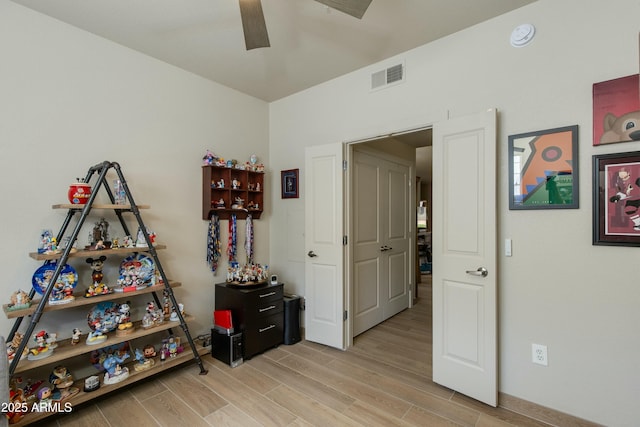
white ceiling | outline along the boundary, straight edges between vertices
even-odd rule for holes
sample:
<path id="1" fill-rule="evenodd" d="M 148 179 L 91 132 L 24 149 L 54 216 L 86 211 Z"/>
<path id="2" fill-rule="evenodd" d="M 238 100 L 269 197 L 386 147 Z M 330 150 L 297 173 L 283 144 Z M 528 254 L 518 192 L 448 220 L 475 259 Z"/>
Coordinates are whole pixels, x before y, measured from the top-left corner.
<path id="1" fill-rule="evenodd" d="M 237 0 L 11 0 L 27 7 L 242 92 L 270 102 L 427 43 L 530 3 L 536 0 L 373 0 L 362 21 L 329 8 L 313 0 L 262 0 L 271 47 L 246 51 Z"/>

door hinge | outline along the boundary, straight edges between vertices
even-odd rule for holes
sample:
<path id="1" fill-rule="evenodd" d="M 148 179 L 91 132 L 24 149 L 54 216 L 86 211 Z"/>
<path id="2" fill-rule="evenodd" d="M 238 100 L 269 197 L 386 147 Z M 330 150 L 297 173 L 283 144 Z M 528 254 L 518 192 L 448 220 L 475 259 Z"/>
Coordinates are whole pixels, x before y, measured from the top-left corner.
<path id="1" fill-rule="evenodd" d="M 342 163 L 343 169 L 343 171 L 347 171 L 347 160 L 343 160 L 343 165 Z"/>
<path id="2" fill-rule="evenodd" d="M 343 314 L 343 321 L 346 321 L 348 318 L 348 312 L 346 309 Z"/>
<path id="3" fill-rule="evenodd" d="M 343 238 L 343 245 L 345 245 L 345 247 L 348 243 L 348 239 L 346 235 L 344 235 Z"/>

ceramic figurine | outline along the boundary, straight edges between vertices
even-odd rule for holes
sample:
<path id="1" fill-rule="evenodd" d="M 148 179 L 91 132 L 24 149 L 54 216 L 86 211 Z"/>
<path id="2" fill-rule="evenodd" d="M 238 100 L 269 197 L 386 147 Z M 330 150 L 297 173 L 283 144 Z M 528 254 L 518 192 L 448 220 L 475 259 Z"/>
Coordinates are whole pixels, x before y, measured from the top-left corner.
<path id="1" fill-rule="evenodd" d="M 126 248 L 130 248 L 134 247 L 134 243 L 132 237 L 130 236 L 125 236 L 123 240 L 123 245 L 122 247 Z"/>
<path id="2" fill-rule="evenodd" d="M 31 300 L 26 292 L 21 290 L 17 290 L 12 294 L 10 298 L 10 302 L 7 307 L 8 311 L 24 309 L 29 308 L 31 304 Z"/>
<path id="3" fill-rule="evenodd" d="M 260 183 L 256 183 L 256 191 L 261 191 L 261 188 Z"/>
<path id="4" fill-rule="evenodd" d="M 118 330 L 116 334 L 119 336 L 128 334 L 134 331 L 134 326 L 130 316 L 130 307 L 129 303 L 121 303 L 118 307 L 117 322 L 118 326 L 117 328 Z"/>
<path id="5" fill-rule="evenodd" d="M 203 165 L 215 165 L 219 159 L 219 157 L 213 153 L 211 151 L 207 150 L 205 155 L 203 158 Z"/>
<path id="6" fill-rule="evenodd" d="M 38 248 L 38 253 L 43 254 L 58 253 L 62 251 L 58 248 L 56 238 L 53 236 L 52 231 L 47 229 L 42 231 Z"/>
<path id="7" fill-rule="evenodd" d="M 71 387 L 74 381 L 73 377 L 65 366 L 57 365 L 49 376 L 49 383 L 54 386 L 53 393 L 55 399 L 59 401 L 62 394 L 62 391 Z"/>
<path id="8" fill-rule="evenodd" d="M 46 342 L 47 346 L 51 349 L 54 349 L 58 347 L 57 340 L 57 333 L 48 333 L 48 337 L 46 338 Z"/>
<path id="9" fill-rule="evenodd" d="M 220 179 L 217 184 L 217 187 L 220 188 L 224 188 L 225 184 L 224 179 Z"/>
<path id="10" fill-rule="evenodd" d="M 75 300 L 75 296 L 72 294 L 76 283 L 69 283 L 69 276 L 65 276 L 61 275 L 60 280 L 55 283 L 50 295 L 49 300 L 49 304 L 54 305 L 64 304 L 69 303 Z"/>
<path id="11" fill-rule="evenodd" d="M 128 352 L 121 356 L 117 356 L 113 354 L 108 355 L 105 359 L 102 364 L 105 370 L 104 383 L 107 384 L 115 384 L 129 377 L 129 373 L 128 368 L 122 366 L 122 364 L 129 356 Z"/>
<path id="12" fill-rule="evenodd" d="M 7 356 L 10 363 L 14 358 L 24 337 L 23 333 L 16 331 L 13 338 L 10 342 L 6 344 L 7 350 Z M 21 356 L 20 359 L 21 360 L 27 357 L 29 353 L 29 349 L 25 346 L 25 347 Z"/>
<path id="13" fill-rule="evenodd" d="M 148 302 L 147 305 L 146 313 L 143 317 L 142 322 L 142 328 L 146 329 L 157 326 L 163 323 L 164 319 L 164 315 L 163 310 L 156 308 L 155 303 L 153 302 Z"/>
<path id="14" fill-rule="evenodd" d="M 71 343 L 73 345 L 75 345 L 79 343 L 81 334 L 81 330 L 78 328 L 74 328 L 72 332 Z"/>
<path id="15" fill-rule="evenodd" d="M 90 331 L 87 336 L 86 340 L 86 344 L 88 345 L 92 345 L 99 344 L 103 342 L 107 339 L 107 335 L 104 334 L 100 327 L 100 323 L 96 323 L 94 326 L 95 330 Z"/>
<path id="16" fill-rule="evenodd" d="M 102 282 L 103 278 L 103 274 L 102 272 L 106 256 L 101 256 L 97 259 L 91 258 L 85 259 L 92 269 L 92 283 L 86 291 L 84 296 L 88 298 L 95 296 L 109 294 L 113 292 L 107 285 Z"/>
<path id="17" fill-rule="evenodd" d="M 225 208 L 225 203 L 223 198 L 221 198 L 216 202 L 215 207 L 218 208 Z"/>
<path id="18" fill-rule="evenodd" d="M 133 366 L 136 371 L 140 371 L 148 369 L 154 366 L 155 362 L 152 358 L 146 358 L 146 352 L 144 352 L 139 349 L 135 349 L 135 356 L 138 363 Z"/>
<path id="19" fill-rule="evenodd" d="M 34 347 L 29 350 L 28 357 L 29 360 L 37 360 L 45 358 L 51 356 L 53 352 L 53 349 L 49 348 L 47 344 L 47 339 L 49 338 L 49 334 L 43 330 L 34 335 L 33 339 L 36 343 L 36 347 Z"/>
<path id="20" fill-rule="evenodd" d="M 241 185 L 240 181 L 234 178 L 232 182 L 232 188 L 234 189 L 238 189 L 242 186 Z"/>

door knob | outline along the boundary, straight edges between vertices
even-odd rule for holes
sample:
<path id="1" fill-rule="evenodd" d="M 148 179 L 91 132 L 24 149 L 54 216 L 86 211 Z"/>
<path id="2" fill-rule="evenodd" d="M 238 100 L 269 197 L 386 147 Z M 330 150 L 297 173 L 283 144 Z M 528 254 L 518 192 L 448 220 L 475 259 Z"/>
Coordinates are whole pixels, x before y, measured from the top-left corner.
<path id="1" fill-rule="evenodd" d="M 310 257 L 317 257 L 317 256 L 313 251 L 309 251 L 307 255 Z"/>
<path id="2" fill-rule="evenodd" d="M 467 270 L 466 273 L 470 275 L 477 276 L 485 277 L 489 274 L 488 273 L 487 269 L 483 267 L 480 267 L 476 270 Z"/>

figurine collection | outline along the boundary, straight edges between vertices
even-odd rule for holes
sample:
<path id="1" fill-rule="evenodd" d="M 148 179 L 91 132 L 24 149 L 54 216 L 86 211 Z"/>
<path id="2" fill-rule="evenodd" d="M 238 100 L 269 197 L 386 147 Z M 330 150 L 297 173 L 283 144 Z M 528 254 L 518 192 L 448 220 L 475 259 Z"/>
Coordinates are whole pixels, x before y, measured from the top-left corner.
<path id="1" fill-rule="evenodd" d="M 125 341 L 126 351 L 113 351 L 112 346 L 103 348 L 111 335 L 125 336 L 134 332 L 137 324 L 145 329 L 160 325 L 166 321 L 179 321 L 184 312 L 184 306 L 181 302 L 175 307 L 165 289 L 160 307 L 153 301 L 147 302 L 141 322 L 137 323 L 132 320 L 132 314 L 135 310 L 130 301 L 122 302 L 98 302 L 87 314 L 88 331 L 84 334 L 81 327 L 74 327 L 70 332 L 68 340 L 59 343 L 57 333 L 41 329 L 29 337 L 16 330 L 6 345 L 7 358 L 10 363 L 16 358 L 34 361 L 45 359 L 53 355 L 60 344 L 66 349 L 70 346 L 94 346 L 99 349 L 90 352 L 95 366 L 102 375 L 93 375 L 77 381 L 65 365 L 53 365 L 52 370 L 47 378 L 23 381 L 19 376 L 12 376 L 10 391 L 11 406 L 20 410 L 6 412 L 10 424 L 20 422 L 26 413 L 33 411 L 71 410 L 69 399 L 82 390 L 89 392 L 99 389 L 101 385 L 109 385 L 124 381 L 130 374 L 131 370 L 140 371 L 152 368 L 157 361 L 175 357 L 183 350 L 178 337 L 169 336 L 157 344 L 147 343 L 141 348 L 129 349 L 129 342 Z M 93 256 L 85 259 L 86 265 L 90 269 L 89 286 L 80 294 L 87 298 L 97 297 L 113 293 L 140 290 L 160 282 L 153 259 L 143 253 L 132 251 L 134 255 L 126 256 L 120 264 L 119 277 L 110 287 L 106 282 L 104 270 L 107 259 L 106 255 Z M 69 303 L 75 300 L 74 290 L 78 282 L 78 274 L 68 263 L 59 268 L 56 261 L 47 260 L 34 274 L 32 280 L 32 295 L 19 288 L 10 295 L 9 303 L 5 307 L 7 312 L 30 309 L 34 302 L 31 297 L 34 293 L 44 295 L 49 292 L 48 304 L 52 305 Z M 117 238 L 110 240 L 108 232 L 109 225 L 104 218 L 96 223 L 90 235 L 88 250 L 114 249 L 119 247 L 136 248 L 146 247 L 147 237 L 139 229 L 135 241 L 128 236 L 123 239 L 121 247 Z M 50 230 L 43 230 L 36 253 L 48 255 L 58 254 L 62 251 Z M 153 244 L 156 234 L 146 229 L 146 234 Z M 51 285 L 56 270 L 59 270 L 56 282 Z"/>

